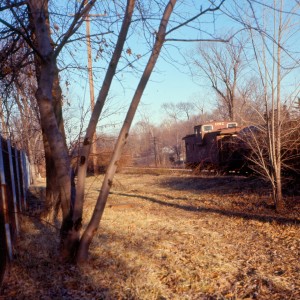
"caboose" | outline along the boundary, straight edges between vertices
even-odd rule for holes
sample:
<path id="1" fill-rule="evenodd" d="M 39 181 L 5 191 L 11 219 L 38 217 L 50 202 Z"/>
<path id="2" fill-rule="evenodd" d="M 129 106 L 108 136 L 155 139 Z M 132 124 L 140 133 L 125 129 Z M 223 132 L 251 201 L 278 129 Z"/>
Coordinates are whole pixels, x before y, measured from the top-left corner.
<path id="1" fill-rule="evenodd" d="M 236 122 L 228 121 L 213 121 L 200 125 L 194 126 L 194 133 L 186 136 L 182 139 L 185 141 L 186 162 L 186 166 L 189 167 L 202 169 L 229 170 L 238 169 L 241 163 L 241 158 L 238 154 L 237 148 L 238 146 L 238 140 L 236 136 L 241 129 Z"/>

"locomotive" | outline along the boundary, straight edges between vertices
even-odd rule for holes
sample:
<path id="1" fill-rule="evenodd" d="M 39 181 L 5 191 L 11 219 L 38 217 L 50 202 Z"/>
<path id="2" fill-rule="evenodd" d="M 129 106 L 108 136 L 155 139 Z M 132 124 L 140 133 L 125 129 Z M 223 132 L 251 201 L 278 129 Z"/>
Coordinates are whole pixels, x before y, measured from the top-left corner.
<path id="1" fill-rule="evenodd" d="M 186 135 L 183 139 L 185 143 L 185 159 L 186 167 L 196 169 L 200 171 L 203 170 L 211 170 L 227 172 L 233 171 L 242 173 L 247 169 L 245 157 L 248 148 L 244 148 L 238 135 L 242 128 L 238 126 L 238 122 L 226 121 L 211 121 L 194 127 L 194 134 Z"/>

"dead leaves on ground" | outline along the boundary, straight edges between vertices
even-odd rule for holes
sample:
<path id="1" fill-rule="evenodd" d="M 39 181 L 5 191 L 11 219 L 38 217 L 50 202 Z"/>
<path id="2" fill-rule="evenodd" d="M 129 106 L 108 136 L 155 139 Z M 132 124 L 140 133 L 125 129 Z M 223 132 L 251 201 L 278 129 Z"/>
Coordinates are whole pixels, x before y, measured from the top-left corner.
<path id="1" fill-rule="evenodd" d="M 2 289 L 4 299 L 252 299 L 300 299 L 300 273 L 299 258 L 300 242 L 299 223 L 282 222 L 289 219 L 299 220 L 299 212 L 295 209 L 291 215 L 278 215 L 272 210 L 268 194 L 263 190 L 257 190 L 251 184 L 251 191 L 239 185 L 248 183 L 243 180 L 235 179 L 231 186 L 226 186 L 221 179 L 222 187 L 214 189 L 214 183 L 205 179 L 206 188 L 201 188 L 201 178 L 191 184 L 187 177 L 173 176 L 175 177 L 145 175 L 139 176 L 119 174 L 109 200 L 100 228 L 91 248 L 90 263 L 81 267 L 69 265 L 61 266 L 56 259 L 57 233 L 43 225 L 28 219 L 16 249 L 16 257 Z M 86 205 L 85 215 L 90 215 L 94 204 L 96 192 L 100 187 L 97 181 L 91 177 Z"/>

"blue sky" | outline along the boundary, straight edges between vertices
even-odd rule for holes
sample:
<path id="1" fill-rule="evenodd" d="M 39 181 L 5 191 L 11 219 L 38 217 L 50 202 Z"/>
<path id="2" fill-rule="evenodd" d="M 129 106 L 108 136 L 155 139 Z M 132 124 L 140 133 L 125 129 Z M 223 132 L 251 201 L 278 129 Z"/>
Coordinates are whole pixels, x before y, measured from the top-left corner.
<path id="1" fill-rule="evenodd" d="M 183 101 L 197 100 L 204 102 L 206 111 L 212 109 L 215 96 L 214 92 L 210 88 L 208 82 L 194 82 L 189 73 L 189 70 L 182 56 L 186 54 L 197 46 L 197 43 L 188 43 L 178 42 L 163 50 L 153 73 L 145 91 L 135 121 L 138 121 L 144 114 L 148 117 L 150 121 L 156 124 L 160 123 L 164 117 L 161 105 L 166 102 L 171 102 L 175 103 Z M 118 79 L 114 81 L 110 95 L 115 106 L 113 107 L 122 107 L 121 111 L 125 113 L 137 85 L 140 77 L 135 75 L 132 69 L 128 68 L 125 72 L 118 75 Z M 227 18 L 228 17 L 215 15 L 215 23 L 210 22 L 208 16 L 202 19 L 203 22 L 196 25 L 203 30 L 195 34 L 195 30 L 186 28 L 173 36 L 180 37 L 205 38 L 205 32 L 209 31 L 217 36 L 221 36 L 229 32 L 232 27 L 237 28 L 237 24 Z M 83 74 L 81 78 L 74 78 L 69 96 L 73 98 L 85 99 L 86 107 L 89 106 L 88 76 Z M 130 47 L 134 54 L 146 52 L 146 45 L 143 39 L 143 35 L 133 34 L 125 47 Z M 77 50 L 77 60 L 79 57 L 86 66 L 86 49 L 83 45 L 82 48 Z M 95 96 L 97 96 L 102 80 L 103 72 L 95 78 Z M 141 72 L 149 56 L 137 63 Z M 103 61 L 94 62 L 94 68 L 103 67 Z M 122 119 L 124 115 L 112 115 L 112 119 Z M 166 58 L 174 61 L 171 63 L 166 62 Z M 229 6 L 233 1 L 228 1 Z M 153 28 L 158 28 L 156 24 Z M 197 1 L 194 4 L 198 6 Z M 181 54 L 177 50 L 179 49 Z"/>
<path id="2" fill-rule="evenodd" d="M 161 109 L 161 105 L 166 102 L 173 102 L 173 103 L 190 101 L 197 98 L 204 101 L 206 110 L 211 110 L 214 93 L 207 87 L 201 86 L 193 81 L 188 68 L 182 56 L 187 54 L 190 50 L 196 47 L 197 43 L 174 42 L 171 46 L 166 43 L 166 47 L 163 49 L 154 71 L 143 95 L 139 109 L 135 119 L 137 122 L 142 115 L 147 115 L 152 123 L 159 124 L 164 117 L 164 113 Z M 127 104 L 131 101 L 132 96 L 141 76 L 135 76 L 133 71 L 128 69 L 124 74 L 118 74 L 118 79 L 115 79 L 110 94 L 113 98 L 115 102 Z M 202 38 L 206 31 L 210 31 L 212 33 L 216 33 L 216 29 L 209 20 L 209 17 L 203 16 L 202 34 L 197 30 L 185 28 L 176 33 L 171 37 L 181 37 Z M 144 53 L 147 51 L 147 45 L 142 34 L 133 34 L 125 47 L 131 47 L 133 54 Z M 76 89 L 81 95 L 85 91 L 84 97 L 87 101 L 89 98 L 89 90 L 86 86 L 87 82 L 87 78 L 82 77 L 72 90 L 75 94 Z M 148 59 L 148 55 L 138 63 L 137 67 L 141 72 Z M 100 74 L 98 84 L 96 78 L 95 91 L 95 95 L 97 95 L 102 82 Z M 83 61 L 86 59 L 86 50 L 82 47 L 82 53 L 81 57 Z M 96 68 L 102 61 L 98 61 L 93 64 Z M 153 28 L 158 28 L 158 20 L 156 20 Z M 188 12 L 194 15 L 195 11 Z M 219 28 L 225 29 L 224 25 Z M 179 9 L 183 5 L 179 4 Z M 191 10 L 190 6 L 187 10 Z M 91 28 L 93 32 L 93 24 Z"/>
<path id="3" fill-rule="evenodd" d="M 142 98 L 142 102 L 139 111 L 150 115 L 152 121 L 158 124 L 163 117 L 160 107 L 165 102 L 175 102 L 188 101 L 197 97 L 205 97 L 207 100 L 208 89 L 204 89 L 195 83 L 193 81 L 182 57 L 178 52 L 176 46 L 180 49 L 181 54 L 185 55 L 188 50 L 196 46 L 196 43 L 192 43 L 174 42 L 172 46 L 164 49 L 160 57 Z M 130 69 L 118 78 L 121 82 L 115 80 L 111 91 L 111 95 L 116 102 L 128 104 L 131 100 L 134 90 L 138 84 L 139 76 L 134 76 Z M 207 37 L 207 31 L 215 35 L 218 25 L 212 23 L 212 16 L 204 15 L 201 19 L 201 23 L 195 22 L 191 28 L 186 28 L 180 29 L 170 35 L 174 38 L 200 38 Z M 169 28 L 176 25 L 180 18 L 185 19 L 195 15 L 199 11 L 201 4 L 205 8 L 204 2 L 198 3 L 198 1 L 178 1 L 175 7 L 175 12 Z M 125 48 L 130 47 L 134 54 L 147 52 L 147 44 L 144 37 L 145 32 L 141 29 L 137 27 L 136 32 L 131 32 L 130 38 Z M 87 75 L 80 78 L 73 78 L 71 83 L 69 97 L 75 98 L 76 94 L 80 97 L 86 99 L 88 106 L 89 92 L 87 85 Z M 83 45 L 76 49 L 76 60 L 81 60 L 82 64 L 86 66 L 86 47 Z M 95 95 L 97 95 L 102 81 L 103 71 L 95 80 Z M 153 20 L 151 25 L 153 30 L 158 28 L 159 19 Z M 139 69 L 142 70 L 146 63 L 148 57 L 141 60 Z M 103 65 L 103 61 L 99 60 L 92 65 L 96 68 Z M 163 59 L 168 57 L 177 62 L 172 64 L 168 63 Z M 98 31 L 92 21 L 91 26 L 91 34 Z M 151 39 L 154 36 L 150 28 L 147 38 Z M 159 2 L 150 2 L 155 5 Z M 84 35 L 84 26 L 81 30 Z M 222 24 L 225 20 L 220 20 Z M 224 25 L 219 27 L 224 29 Z M 217 18 L 217 14 L 213 17 Z M 198 31 L 200 27 L 202 31 Z M 154 10 L 156 8 L 150 7 Z"/>
<path id="4" fill-rule="evenodd" d="M 169 63 L 164 60 L 164 56 L 168 50 L 164 49 L 162 55 L 158 61 L 155 69 L 152 74 L 144 93 L 137 113 L 135 118 L 135 122 L 139 120 L 143 115 L 147 115 L 152 123 L 159 124 L 164 117 L 164 113 L 161 109 L 161 105 L 166 102 L 173 102 L 173 103 L 190 101 L 197 98 L 206 102 L 206 107 L 208 111 L 211 107 L 211 100 L 215 96 L 208 86 L 206 88 L 194 82 L 187 67 L 182 65 L 184 62 L 181 56 L 174 51 L 172 53 L 173 57 L 178 63 Z M 127 107 L 132 98 L 135 89 L 139 81 L 140 77 L 127 72 L 122 75 L 118 75 L 119 80 L 115 79 L 109 96 L 113 97 L 113 101 Z M 73 81 L 69 94 L 72 99 L 79 97 L 80 101 L 84 98 L 87 107 L 89 104 L 89 91 L 87 74 L 81 78 Z M 100 75 L 99 79 L 95 78 L 95 97 L 97 97 L 102 80 Z M 196 43 L 184 44 L 181 48 L 184 52 L 196 47 Z M 123 115 L 118 116 L 114 115 L 113 118 L 118 118 L 122 119 Z M 82 59 L 85 60 L 85 53 L 82 53 Z M 207 95 L 211 94 L 209 101 Z M 125 107 L 121 110 L 125 113 Z M 93 66 L 97 66 L 96 62 Z"/>
<path id="5" fill-rule="evenodd" d="M 153 122 L 160 122 L 164 116 L 164 112 L 160 109 L 162 104 L 168 102 L 172 102 L 174 103 L 192 101 L 196 100 L 203 101 L 207 110 L 211 109 L 211 101 L 207 99 L 207 95 L 209 92 L 213 93 L 208 86 L 206 88 L 193 81 L 193 79 L 189 73 L 189 69 L 185 66 L 177 65 L 177 66 L 166 62 L 161 59 L 158 62 L 156 72 L 152 73 L 151 81 L 149 82 L 142 99 L 140 111 L 151 111 Z M 189 44 L 186 48 L 187 50 L 197 45 Z M 182 57 L 177 56 L 177 58 L 179 63 Z M 211 98 L 215 97 L 212 94 Z"/>

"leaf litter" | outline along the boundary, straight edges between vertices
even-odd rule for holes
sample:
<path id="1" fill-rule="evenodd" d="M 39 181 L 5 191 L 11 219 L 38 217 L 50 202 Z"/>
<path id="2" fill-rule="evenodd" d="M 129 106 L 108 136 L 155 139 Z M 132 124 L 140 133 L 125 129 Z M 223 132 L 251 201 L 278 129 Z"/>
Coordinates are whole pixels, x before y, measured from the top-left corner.
<path id="1" fill-rule="evenodd" d="M 45 222 L 41 222 L 35 218 L 21 217 L 22 230 L 14 249 L 14 259 L 7 272 L 1 291 L 1 299 L 208 299 L 300 299 L 300 236 L 299 229 L 300 219 L 299 202 L 291 204 L 294 210 L 280 214 L 276 213 L 272 207 L 268 189 L 255 179 L 239 177 L 194 177 L 175 174 L 166 175 L 150 174 L 117 174 L 99 230 L 91 246 L 89 263 L 81 266 L 61 264 L 58 259 L 59 230 Z M 84 220 L 88 220 L 96 200 L 102 178 L 88 178 Z"/>

